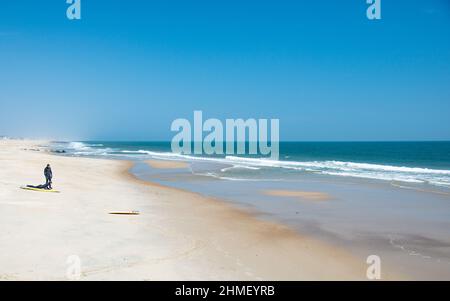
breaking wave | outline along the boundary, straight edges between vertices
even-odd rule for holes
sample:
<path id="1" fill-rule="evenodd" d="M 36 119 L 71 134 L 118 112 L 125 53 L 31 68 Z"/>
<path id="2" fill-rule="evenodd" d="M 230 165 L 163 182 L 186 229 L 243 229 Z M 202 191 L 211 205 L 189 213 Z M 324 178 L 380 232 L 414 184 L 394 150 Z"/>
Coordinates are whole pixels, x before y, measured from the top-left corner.
<path id="1" fill-rule="evenodd" d="M 438 186 L 443 186 L 450 187 L 450 170 L 435 169 L 399 166 L 365 163 L 338 161 L 306 161 L 272 160 L 268 158 L 253 158 L 232 156 L 220 157 L 207 157 L 178 154 L 170 152 L 157 151 L 153 151 L 142 149 L 135 150 L 103 147 L 103 144 L 92 144 L 81 142 L 71 142 L 63 147 L 70 154 L 77 156 L 103 156 L 127 158 L 144 158 L 166 160 L 180 160 L 190 162 L 208 162 L 226 165 L 218 172 L 212 173 L 215 177 L 226 180 L 243 180 L 236 177 L 236 173 L 242 172 L 249 173 L 255 173 L 256 178 L 263 177 L 265 172 L 270 170 L 308 172 L 337 176 L 364 178 L 388 181 L 395 181 L 415 183 L 426 183 Z"/>

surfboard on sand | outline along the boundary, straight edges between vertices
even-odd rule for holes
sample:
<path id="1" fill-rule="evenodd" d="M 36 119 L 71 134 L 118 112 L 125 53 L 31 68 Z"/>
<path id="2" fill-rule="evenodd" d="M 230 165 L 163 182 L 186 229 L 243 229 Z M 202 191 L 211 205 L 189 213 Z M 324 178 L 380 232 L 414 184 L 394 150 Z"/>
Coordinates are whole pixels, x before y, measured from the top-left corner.
<path id="1" fill-rule="evenodd" d="M 60 191 L 53 189 L 44 189 L 40 188 L 26 187 L 20 187 L 21 189 L 34 191 L 45 192 L 59 193 Z"/>
<path id="2" fill-rule="evenodd" d="M 141 213 L 138 211 L 111 211 L 113 212 L 109 212 L 109 214 L 122 215 L 138 215 Z"/>

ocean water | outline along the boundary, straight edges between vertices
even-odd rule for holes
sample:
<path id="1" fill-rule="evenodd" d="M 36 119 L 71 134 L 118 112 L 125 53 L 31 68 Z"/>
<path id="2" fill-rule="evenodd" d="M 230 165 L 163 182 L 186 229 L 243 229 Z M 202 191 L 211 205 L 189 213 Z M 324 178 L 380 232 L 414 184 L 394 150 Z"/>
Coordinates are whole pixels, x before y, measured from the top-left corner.
<path id="1" fill-rule="evenodd" d="M 211 171 L 203 170 L 203 175 L 232 181 L 279 180 L 286 180 L 304 174 L 318 174 L 345 177 L 363 178 L 384 181 L 414 183 L 444 187 L 450 187 L 450 142 L 299 142 L 280 142 L 280 157 L 277 161 L 262 157 L 252 156 L 205 156 L 183 155 L 171 153 L 170 142 L 109 142 L 89 141 L 87 142 L 61 142 L 52 144 L 55 150 L 64 150 L 67 155 L 82 156 L 96 156 L 138 160 L 150 159 L 181 160 L 192 162 L 199 162 L 210 163 Z M 219 169 L 213 167 L 223 166 Z"/>
<path id="2" fill-rule="evenodd" d="M 202 194 L 209 197 L 217 198 L 249 212 L 260 218 L 285 225 L 296 231 L 347 249 L 365 263 L 367 256 L 375 254 L 382 258 L 383 269 L 393 270 L 414 279 L 450 279 L 450 142 L 284 142 L 280 144 L 280 161 L 275 161 L 267 158 L 228 156 L 190 156 L 171 153 L 169 142 L 55 142 L 50 146 L 53 150 L 69 156 L 104 157 L 137 161 L 131 172 L 141 179 Z M 268 195 L 267 190 L 289 190 L 326 193 L 330 198 L 323 202 L 299 198 Z M 188 167 L 173 169 L 155 169 L 144 162 L 149 159 L 186 161 Z"/>

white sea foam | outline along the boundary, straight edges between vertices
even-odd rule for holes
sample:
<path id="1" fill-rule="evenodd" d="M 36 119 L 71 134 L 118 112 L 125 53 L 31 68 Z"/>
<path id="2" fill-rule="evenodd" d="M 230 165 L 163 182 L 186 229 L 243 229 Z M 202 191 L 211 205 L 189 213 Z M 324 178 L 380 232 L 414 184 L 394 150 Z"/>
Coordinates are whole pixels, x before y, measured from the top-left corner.
<path id="1" fill-rule="evenodd" d="M 303 162 L 293 161 L 280 161 L 265 159 L 246 158 L 229 156 L 228 155 L 227 159 L 231 161 L 250 164 L 253 165 L 270 167 L 301 168 L 335 169 L 346 171 L 359 170 L 388 171 L 396 172 L 415 173 L 437 174 L 450 175 L 450 170 L 441 170 L 422 168 L 401 167 L 388 165 L 384 165 L 364 163 L 360 163 L 336 161 L 307 161 Z"/>
<path id="2" fill-rule="evenodd" d="M 229 173 L 235 171 L 243 170 L 254 171 L 262 169 L 279 170 L 287 169 L 288 170 L 302 172 L 309 172 L 337 176 L 353 177 L 373 179 L 388 181 L 395 181 L 415 183 L 426 183 L 441 186 L 450 187 L 450 170 L 435 169 L 363 163 L 338 161 L 292 161 L 286 160 L 282 161 L 265 158 L 249 158 L 233 156 L 221 157 L 205 157 L 179 154 L 170 152 L 163 152 L 151 151 L 143 149 L 137 150 L 127 150 L 103 148 L 101 144 L 88 144 L 81 142 L 70 142 L 68 148 L 72 150 L 75 155 L 88 156 L 96 155 L 105 156 L 139 157 L 146 156 L 150 158 L 164 160 L 179 160 L 191 162 L 208 162 L 227 165 L 218 171 L 209 175 L 228 180 L 243 180 L 236 177 L 235 172 L 231 178 Z M 265 173 L 254 174 L 256 179 Z"/>
<path id="3" fill-rule="evenodd" d="M 450 170 L 444 170 L 424 168 L 398 166 L 363 163 L 336 161 L 280 161 L 262 158 L 249 158 L 230 156 L 223 158 L 210 158 L 182 155 L 170 153 L 158 153 L 148 152 L 149 155 L 156 155 L 160 158 L 176 158 L 191 161 L 206 161 L 233 165 L 222 169 L 221 172 L 226 174 L 217 176 L 227 180 L 226 172 L 236 169 L 251 169 L 255 170 L 263 168 L 280 169 L 286 169 L 318 173 L 330 175 L 374 179 L 388 181 L 396 181 L 414 183 L 427 183 L 442 186 L 450 186 Z"/>
<path id="4" fill-rule="evenodd" d="M 77 150 L 85 150 L 90 149 L 85 143 L 81 142 L 71 142 L 68 144 L 68 148 L 70 149 Z"/>
<path id="5" fill-rule="evenodd" d="M 330 175 L 341 176 L 365 178 L 392 181 L 398 181 L 416 183 L 426 183 L 443 186 L 450 186 L 450 171 L 434 169 L 409 167 L 386 165 L 336 161 L 309 161 L 305 162 L 291 161 L 277 161 L 265 159 L 261 159 L 234 157 L 231 156 L 226 158 L 233 162 L 241 164 L 248 164 L 251 166 L 260 166 L 271 168 L 278 168 L 293 169 L 301 171 L 311 171 Z"/>
<path id="6" fill-rule="evenodd" d="M 67 150 L 72 154 L 78 156 L 105 156 L 110 155 L 110 154 L 113 150 L 114 149 L 108 148 L 98 148 L 104 146 L 101 144 L 89 144 L 82 142 L 70 142 L 67 146 Z"/>
<path id="7" fill-rule="evenodd" d="M 258 170 L 261 168 L 249 166 L 243 165 L 234 165 L 230 167 L 228 167 L 221 169 L 221 172 L 225 172 L 235 169 L 243 169 L 254 170 Z"/>

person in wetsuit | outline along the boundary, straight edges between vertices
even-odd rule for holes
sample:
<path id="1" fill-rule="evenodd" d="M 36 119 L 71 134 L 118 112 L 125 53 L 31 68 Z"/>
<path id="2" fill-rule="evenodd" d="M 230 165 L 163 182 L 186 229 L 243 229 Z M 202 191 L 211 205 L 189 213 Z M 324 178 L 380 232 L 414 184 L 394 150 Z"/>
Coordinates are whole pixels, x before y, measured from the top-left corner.
<path id="1" fill-rule="evenodd" d="M 47 165 L 44 170 L 44 175 L 46 179 L 46 184 L 45 184 L 47 189 L 52 189 L 52 175 L 53 177 L 52 171 L 50 165 L 51 164 L 47 164 Z"/>

